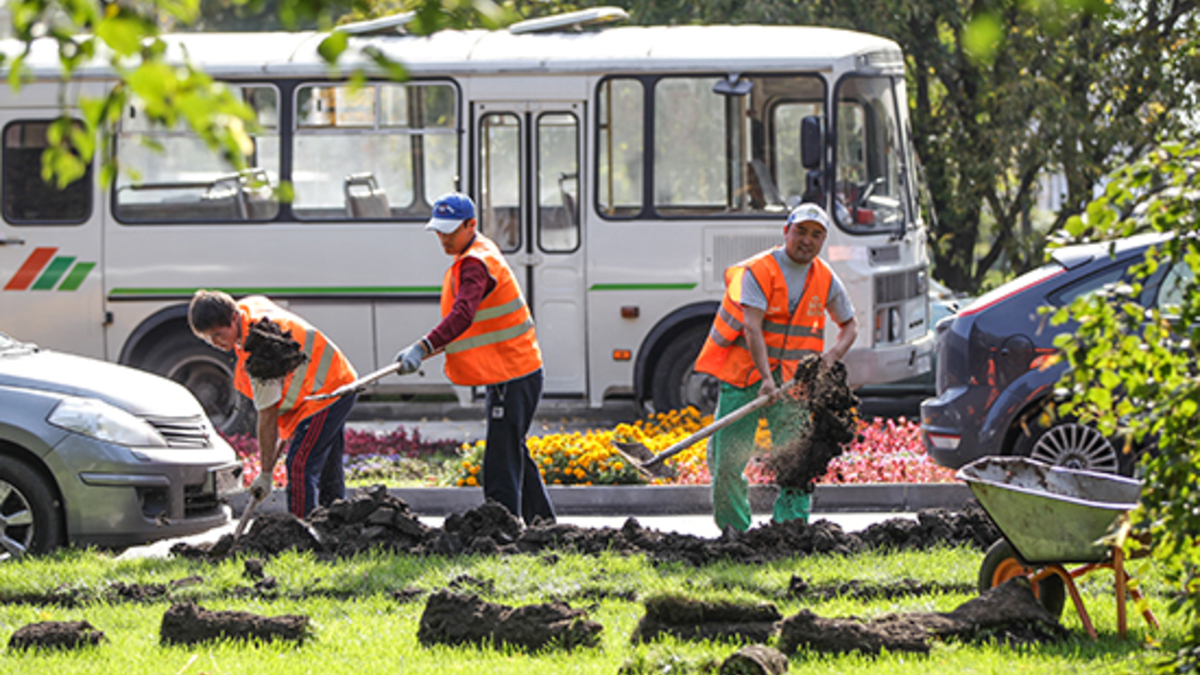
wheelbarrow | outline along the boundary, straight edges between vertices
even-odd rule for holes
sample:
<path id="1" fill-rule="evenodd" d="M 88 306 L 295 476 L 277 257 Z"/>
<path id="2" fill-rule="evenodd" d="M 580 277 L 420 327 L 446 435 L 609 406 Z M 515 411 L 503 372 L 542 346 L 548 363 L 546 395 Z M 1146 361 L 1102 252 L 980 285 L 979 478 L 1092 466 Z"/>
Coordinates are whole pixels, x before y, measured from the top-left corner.
<path id="1" fill-rule="evenodd" d="M 1095 639 L 1097 635 L 1073 579 L 1098 569 L 1112 569 L 1114 573 L 1119 636 L 1126 636 L 1126 593 L 1140 602 L 1141 593 L 1128 587 L 1120 529 L 1127 524 L 1127 513 L 1136 507 L 1141 489 L 1140 481 L 1120 476 L 1053 466 L 1023 457 L 986 457 L 961 468 L 956 476 L 968 486 L 1004 537 L 990 547 L 980 568 L 979 587 L 982 592 L 1020 575 L 1028 578 L 1041 604 L 1056 618 L 1063 610 L 1065 588 L 1088 634 Z M 1159 625 L 1149 608 L 1141 612 L 1148 624 L 1155 628 Z M 1083 564 L 1068 572 L 1066 564 Z"/>

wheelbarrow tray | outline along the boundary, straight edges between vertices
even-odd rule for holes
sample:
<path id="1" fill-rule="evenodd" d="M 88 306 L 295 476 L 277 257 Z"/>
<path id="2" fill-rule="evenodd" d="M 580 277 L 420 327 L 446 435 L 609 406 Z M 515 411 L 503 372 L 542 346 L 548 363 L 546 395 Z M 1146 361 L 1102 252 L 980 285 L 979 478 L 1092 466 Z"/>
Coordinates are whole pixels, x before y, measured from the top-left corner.
<path id="1" fill-rule="evenodd" d="M 1026 562 L 1032 564 L 1101 562 L 1110 554 L 1110 546 L 1096 542 L 1108 533 L 1121 516 L 1136 506 L 1141 489 L 1140 481 L 1120 476 L 1053 466 L 1022 457 L 986 457 L 961 468 L 956 477 L 965 482 L 1006 539 Z"/>

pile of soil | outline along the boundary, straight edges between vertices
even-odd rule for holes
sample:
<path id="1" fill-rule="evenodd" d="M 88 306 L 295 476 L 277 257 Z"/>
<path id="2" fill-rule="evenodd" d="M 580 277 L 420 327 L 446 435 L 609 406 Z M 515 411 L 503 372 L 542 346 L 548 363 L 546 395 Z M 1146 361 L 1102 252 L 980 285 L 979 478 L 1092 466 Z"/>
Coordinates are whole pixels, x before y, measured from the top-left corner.
<path id="1" fill-rule="evenodd" d="M 302 615 L 287 615 L 268 617 L 241 611 L 211 611 L 190 602 L 174 604 L 164 613 L 160 630 L 162 644 L 195 644 L 217 639 L 238 640 L 257 639 L 266 642 L 281 640 L 303 642 L 309 635 L 309 617 Z"/>
<path id="2" fill-rule="evenodd" d="M 478 645 L 505 645 L 532 651 L 548 647 L 555 647 L 568 650 L 578 647 L 596 647 L 604 626 L 588 619 L 586 610 L 574 609 L 562 602 L 530 605 L 515 608 L 484 601 L 474 594 L 459 594 L 444 589 L 430 596 L 421 618 L 417 637 L 421 645 L 444 644 L 454 646 L 466 644 Z"/>
<path id="3" fill-rule="evenodd" d="M 796 413 L 803 414 L 802 407 L 806 405 L 811 416 L 810 421 L 805 430 L 780 449 L 776 449 L 765 459 L 765 466 L 775 475 L 775 483 L 782 487 L 809 491 L 817 480 L 826 474 L 829 462 L 842 453 L 844 446 L 855 438 L 858 418 L 857 411 L 859 400 L 848 386 L 846 366 L 839 361 L 826 369 L 819 355 L 810 354 L 800 360 L 795 375 L 801 392 Z"/>
<path id="4" fill-rule="evenodd" d="M 752 644 L 744 647 L 727 658 L 722 663 L 719 670 L 719 675 L 781 675 L 789 670 L 787 657 L 777 650 L 760 644 Z"/>
<path id="5" fill-rule="evenodd" d="M 103 633 L 84 620 L 73 622 L 58 622 L 52 621 L 29 624 L 16 630 L 11 637 L 8 646 L 10 650 L 17 651 L 32 649 L 74 649 L 82 647 L 96 645 L 107 639 Z"/>
<path id="6" fill-rule="evenodd" d="M 248 353 L 245 365 L 248 374 L 256 380 L 267 381 L 282 378 L 307 361 L 308 357 L 302 350 L 300 343 L 295 339 L 277 323 L 265 317 L 252 323 L 242 348 Z"/>
<path id="7" fill-rule="evenodd" d="M 775 632 L 775 625 L 782 617 L 775 605 L 768 603 L 739 603 L 723 601 L 715 602 L 672 596 L 657 596 L 645 600 L 645 612 L 630 640 L 637 643 L 654 641 L 664 635 L 671 635 L 683 640 L 738 639 L 749 642 L 764 642 Z"/>
<path id="8" fill-rule="evenodd" d="M 353 555 L 373 548 L 416 555 L 457 556 L 467 554 L 504 555 L 523 553 L 548 554 L 555 552 L 644 554 L 658 562 L 684 562 L 700 566 L 719 561 L 752 563 L 817 553 L 850 554 L 867 550 L 926 550 L 936 546 L 970 545 L 982 550 L 1001 536 L 982 509 L 972 503 L 961 514 L 939 509 L 921 511 L 916 522 L 901 517 L 873 525 L 858 533 L 847 533 L 831 521 L 768 523 L 743 533 L 729 529 L 714 539 L 647 529 L 631 517 L 619 528 L 588 528 L 556 523 L 538 523 L 525 529 L 503 506 L 493 502 L 447 518 L 443 528 L 431 528 L 419 522 L 404 501 L 389 495 L 383 486 L 375 486 L 349 501 L 340 500 L 328 508 L 317 508 L 307 523 L 285 513 L 260 517 L 237 543 L 227 536 L 212 545 L 176 544 L 171 552 L 186 557 L 215 559 L 239 552 L 270 557 L 287 550 L 312 551 L 324 560 Z"/>
<path id="9" fill-rule="evenodd" d="M 995 588 L 947 613 L 909 613 L 888 615 L 869 621 L 853 619 L 825 619 L 805 609 L 781 623 L 778 647 L 784 654 L 792 654 L 802 647 L 808 650 L 831 653 L 860 652 L 874 655 L 884 650 L 929 653 L 931 638 L 969 640 L 995 637 L 1010 644 L 1055 642 L 1064 639 L 1069 633 L 1040 604 L 1024 578 L 1016 578 Z"/>
<path id="10" fill-rule="evenodd" d="M 830 584 L 814 585 L 809 583 L 801 577 L 792 575 L 785 595 L 790 598 L 813 601 L 826 601 L 838 598 L 851 598 L 862 601 L 889 600 L 905 597 L 949 593 L 974 594 L 977 590 L 976 584 L 952 584 L 923 582 L 912 579 L 900 579 L 892 583 L 882 584 L 852 580 Z"/>

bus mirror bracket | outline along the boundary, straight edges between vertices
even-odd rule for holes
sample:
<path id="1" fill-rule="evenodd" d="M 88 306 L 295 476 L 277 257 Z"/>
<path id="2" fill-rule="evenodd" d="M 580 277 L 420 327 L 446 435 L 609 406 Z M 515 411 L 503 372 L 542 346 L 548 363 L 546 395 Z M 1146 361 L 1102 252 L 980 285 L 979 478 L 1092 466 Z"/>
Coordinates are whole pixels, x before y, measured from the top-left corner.
<path id="1" fill-rule="evenodd" d="M 752 90 L 754 83 L 749 80 L 744 80 L 740 78 L 740 73 L 731 73 L 723 80 L 718 80 L 713 87 L 713 92 L 725 96 L 743 96 L 747 94 Z"/>

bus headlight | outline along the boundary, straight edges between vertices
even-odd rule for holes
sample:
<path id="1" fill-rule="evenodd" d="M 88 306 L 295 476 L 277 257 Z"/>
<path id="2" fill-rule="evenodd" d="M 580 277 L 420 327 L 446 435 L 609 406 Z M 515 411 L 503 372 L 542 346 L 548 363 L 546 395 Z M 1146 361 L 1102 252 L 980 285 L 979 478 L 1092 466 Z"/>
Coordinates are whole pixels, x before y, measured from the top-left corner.
<path id="1" fill-rule="evenodd" d="M 167 447 L 165 440 L 152 426 L 143 420 L 123 410 L 98 399 L 73 397 L 65 397 L 47 418 L 48 423 L 63 429 L 103 441 L 130 447 Z"/>

